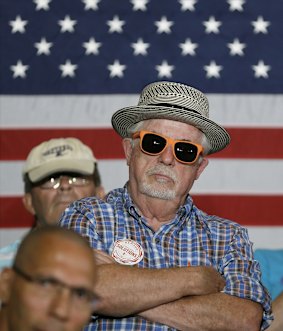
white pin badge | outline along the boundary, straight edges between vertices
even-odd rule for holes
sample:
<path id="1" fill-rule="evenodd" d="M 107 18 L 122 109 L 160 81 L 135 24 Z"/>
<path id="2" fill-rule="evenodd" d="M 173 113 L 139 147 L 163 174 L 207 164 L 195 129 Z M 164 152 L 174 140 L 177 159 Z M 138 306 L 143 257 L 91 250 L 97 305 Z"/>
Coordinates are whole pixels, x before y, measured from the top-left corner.
<path id="1" fill-rule="evenodd" d="M 134 265 L 138 263 L 143 259 L 144 253 L 143 249 L 139 243 L 133 240 L 129 239 L 123 239 L 119 240 L 116 240 L 113 247 L 112 256 L 118 263 L 126 265 Z"/>

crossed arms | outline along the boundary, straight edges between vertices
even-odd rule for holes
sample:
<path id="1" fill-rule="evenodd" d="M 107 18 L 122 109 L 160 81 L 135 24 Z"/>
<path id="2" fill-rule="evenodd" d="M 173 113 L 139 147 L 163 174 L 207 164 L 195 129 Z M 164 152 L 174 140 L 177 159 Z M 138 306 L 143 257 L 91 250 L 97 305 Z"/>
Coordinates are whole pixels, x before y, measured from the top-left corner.
<path id="1" fill-rule="evenodd" d="M 164 269 L 143 269 L 115 264 L 108 255 L 100 251 L 95 251 L 99 265 L 98 270 L 98 280 L 95 291 L 100 298 L 95 314 L 119 317 L 130 315 L 138 315 L 154 322 L 158 322 L 182 330 L 260 330 L 263 311 L 261 305 L 255 302 L 222 293 L 221 291 L 225 285 L 225 281 L 214 268 L 205 266 L 193 267 L 180 267 Z"/>

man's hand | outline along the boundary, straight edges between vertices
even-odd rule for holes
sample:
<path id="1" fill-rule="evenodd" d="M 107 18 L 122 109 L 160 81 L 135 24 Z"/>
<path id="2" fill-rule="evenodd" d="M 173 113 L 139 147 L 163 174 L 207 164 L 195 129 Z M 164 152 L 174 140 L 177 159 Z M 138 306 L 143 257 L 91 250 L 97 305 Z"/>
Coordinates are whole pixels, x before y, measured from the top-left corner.
<path id="1" fill-rule="evenodd" d="M 189 292 L 191 292 L 186 295 L 204 295 L 212 293 L 216 293 L 222 291 L 225 285 L 225 280 L 213 267 L 203 266 L 198 266 L 194 267 L 189 267 L 190 272 L 195 273 L 194 277 L 190 277 L 190 283 L 188 284 Z"/>

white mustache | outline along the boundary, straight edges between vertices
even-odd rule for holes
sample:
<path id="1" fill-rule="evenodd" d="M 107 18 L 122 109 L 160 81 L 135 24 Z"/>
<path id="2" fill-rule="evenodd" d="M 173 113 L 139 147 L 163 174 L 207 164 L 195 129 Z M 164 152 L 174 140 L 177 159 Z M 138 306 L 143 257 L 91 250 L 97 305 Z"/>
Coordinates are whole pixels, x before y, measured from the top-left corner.
<path id="1" fill-rule="evenodd" d="M 148 176 L 149 175 L 163 175 L 169 177 L 172 181 L 177 182 L 177 177 L 173 170 L 163 165 L 157 165 L 151 168 L 146 172 Z"/>

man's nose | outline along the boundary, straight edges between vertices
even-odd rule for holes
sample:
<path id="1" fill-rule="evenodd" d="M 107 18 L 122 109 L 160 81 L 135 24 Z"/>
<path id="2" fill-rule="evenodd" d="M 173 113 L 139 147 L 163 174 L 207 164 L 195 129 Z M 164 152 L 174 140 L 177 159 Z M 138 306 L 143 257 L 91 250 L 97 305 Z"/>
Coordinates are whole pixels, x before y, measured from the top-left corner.
<path id="1" fill-rule="evenodd" d="M 72 188 L 72 184 L 70 182 L 70 178 L 66 176 L 61 176 L 59 179 L 59 185 L 58 189 L 63 190 L 70 190 Z"/>
<path id="2" fill-rule="evenodd" d="M 159 161 L 167 165 L 171 165 L 174 164 L 175 160 L 174 154 L 173 151 L 172 145 L 168 144 L 164 150 L 163 150 L 159 156 Z"/>
<path id="3" fill-rule="evenodd" d="M 71 294 L 69 290 L 65 288 L 60 288 L 56 293 L 50 303 L 50 313 L 55 317 L 63 321 L 68 319 L 70 317 L 72 305 L 72 299 Z"/>

